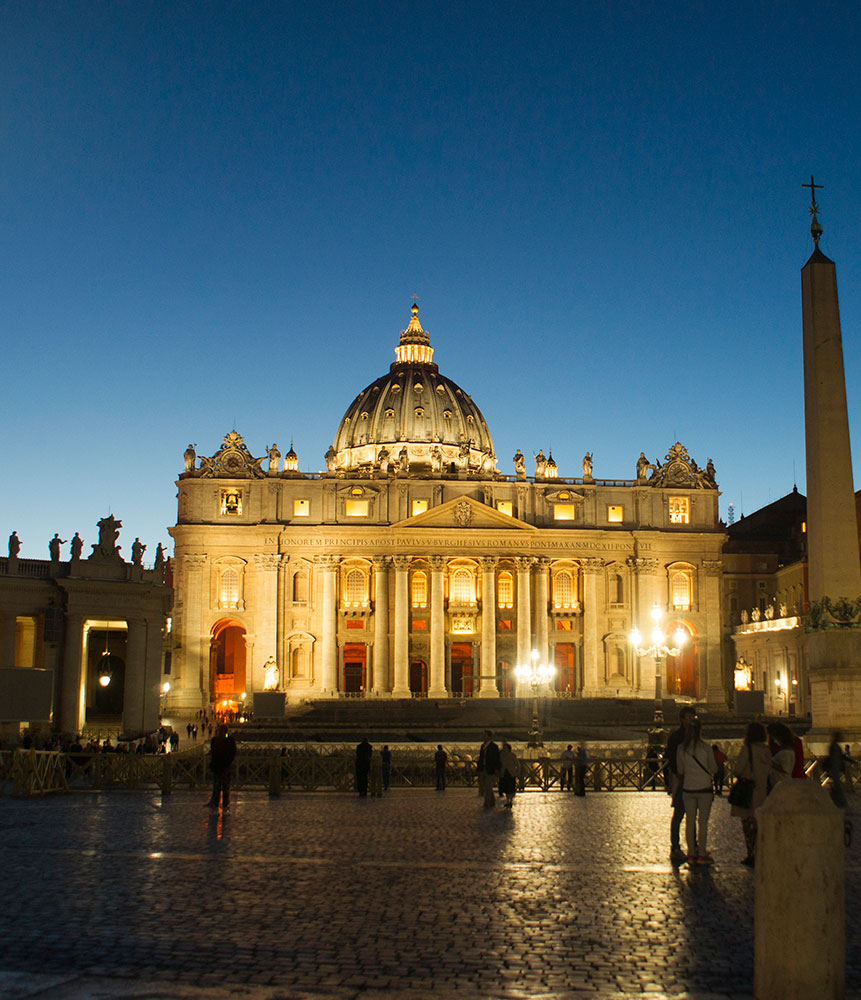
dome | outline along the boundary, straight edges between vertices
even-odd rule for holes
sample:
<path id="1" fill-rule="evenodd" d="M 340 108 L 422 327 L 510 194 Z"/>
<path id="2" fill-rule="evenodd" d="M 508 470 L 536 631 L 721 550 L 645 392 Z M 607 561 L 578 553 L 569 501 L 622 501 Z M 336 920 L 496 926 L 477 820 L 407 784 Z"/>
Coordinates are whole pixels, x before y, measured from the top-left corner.
<path id="1" fill-rule="evenodd" d="M 486 475 L 495 473 L 495 455 L 490 432 L 480 411 L 469 395 L 452 381 L 439 373 L 427 333 L 418 320 L 418 306 L 413 304 L 410 324 L 400 335 L 395 361 L 388 372 L 358 394 L 342 418 L 332 447 L 326 457 L 329 470 L 411 474 L 458 471 Z"/>

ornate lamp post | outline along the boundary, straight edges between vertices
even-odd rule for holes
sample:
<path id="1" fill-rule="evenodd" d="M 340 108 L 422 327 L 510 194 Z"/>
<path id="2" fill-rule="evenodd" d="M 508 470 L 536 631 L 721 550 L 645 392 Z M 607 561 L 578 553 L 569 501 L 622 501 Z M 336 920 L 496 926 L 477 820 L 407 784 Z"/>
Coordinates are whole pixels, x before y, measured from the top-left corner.
<path id="1" fill-rule="evenodd" d="M 542 733 L 540 727 L 538 708 L 538 695 L 539 689 L 548 684 L 557 672 L 554 665 L 538 663 L 539 655 L 538 650 L 533 650 L 531 654 L 531 662 L 527 664 L 521 664 L 515 667 L 515 677 L 519 683 L 529 684 L 533 697 L 533 712 L 532 727 L 528 735 L 528 747 L 543 747 Z"/>
<path id="2" fill-rule="evenodd" d="M 646 645 L 638 629 L 634 627 L 629 636 L 629 641 L 639 656 L 653 656 L 655 661 L 655 704 L 653 733 L 661 733 L 663 729 L 662 690 L 662 661 L 669 656 L 678 656 L 687 638 L 687 633 L 680 626 L 672 636 L 673 645 L 669 644 L 670 638 L 662 627 L 663 611 L 656 604 L 650 613 L 655 625 L 650 637 L 650 644 Z"/>

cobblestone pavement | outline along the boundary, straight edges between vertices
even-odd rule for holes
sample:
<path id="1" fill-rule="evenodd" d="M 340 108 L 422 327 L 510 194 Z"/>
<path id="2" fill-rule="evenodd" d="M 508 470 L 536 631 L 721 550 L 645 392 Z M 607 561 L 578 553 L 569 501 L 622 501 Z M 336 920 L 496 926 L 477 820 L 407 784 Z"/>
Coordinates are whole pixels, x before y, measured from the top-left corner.
<path id="1" fill-rule="evenodd" d="M 742 837 L 725 801 L 716 800 L 711 823 L 714 869 L 675 869 L 667 862 L 669 801 L 662 793 L 591 794 L 584 799 L 558 792 L 521 794 L 512 811 L 485 812 L 474 790 L 454 789 L 442 794 L 427 790 L 394 790 L 381 800 L 334 794 L 287 794 L 273 801 L 258 793 L 239 793 L 228 816 L 206 810 L 201 793 L 179 792 L 167 797 L 146 793 L 79 794 L 36 801 L 0 800 L 4 892 L 0 916 L 0 999 L 43 996 L 61 1000 L 92 998 L 220 998 L 341 1000 L 391 998 L 543 998 L 567 996 L 750 997 L 753 977 L 753 878 L 741 864 Z M 861 996 L 861 871 L 847 853 L 847 996 Z"/>

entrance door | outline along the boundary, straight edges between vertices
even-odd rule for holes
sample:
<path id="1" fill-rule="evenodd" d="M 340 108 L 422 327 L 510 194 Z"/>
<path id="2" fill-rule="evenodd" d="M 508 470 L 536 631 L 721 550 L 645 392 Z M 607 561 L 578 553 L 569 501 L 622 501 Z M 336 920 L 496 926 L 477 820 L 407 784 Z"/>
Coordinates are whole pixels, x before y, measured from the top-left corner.
<path id="1" fill-rule="evenodd" d="M 575 692 L 574 646 L 570 643 L 557 643 L 555 647 L 554 658 L 556 669 L 556 691 L 563 696 L 572 697 Z"/>
<path id="2" fill-rule="evenodd" d="M 684 622 L 676 622 L 670 625 L 669 634 L 673 635 L 680 626 L 687 636 L 685 643 L 677 657 L 668 657 L 666 661 L 666 685 L 665 689 L 668 695 L 674 694 L 696 698 L 699 694 L 698 689 L 697 671 L 698 661 L 698 647 L 689 629 Z"/>
<path id="3" fill-rule="evenodd" d="M 412 661 L 410 664 L 410 690 L 412 695 L 427 695 L 427 667 L 425 663 L 421 661 Z"/>
<path id="4" fill-rule="evenodd" d="M 236 699 L 246 688 L 246 648 L 244 627 L 234 622 L 219 623 L 214 632 L 211 647 L 211 667 L 210 690 L 213 701 L 218 701 L 230 698 Z"/>
<path id="5" fill-rule="evenodd" d="M 342 691 L 346 694 L 357 696 L 363 695 L 366 688 L 366 654 L 367 648 L 365 644 L 355 643 L 349 643 L 344 646 L 344 665 Z"/>
<path id="6" fill-rule="evenodd" d="M 473 648 L 471 643 L 451 643 L 451 678 L 452 694 L 470 698 L 473 692 L 473 661 L 472 656 Z"/>
<path id="7" fill-rule="evenodd" d="M 497 686 L 502 697 L 513 697 L 516 683 L 513 670 L 510 662 L 503 660 L 497 664 Z"/>

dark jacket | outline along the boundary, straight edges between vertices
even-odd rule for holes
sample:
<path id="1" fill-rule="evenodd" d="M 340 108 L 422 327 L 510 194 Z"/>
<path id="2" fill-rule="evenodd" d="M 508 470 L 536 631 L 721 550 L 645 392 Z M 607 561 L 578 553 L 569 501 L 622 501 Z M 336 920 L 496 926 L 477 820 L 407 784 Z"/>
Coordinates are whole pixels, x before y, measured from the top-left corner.
<path id="1" fill-rule="evenodd" d="M 210 765 L 213 771 L 223 771 L 229 768 L 236 756 L 237 748 L 235 738 L 228 734 L 214 736 L 211 741 L 210 748 Z"/>
<path id="2" fill-rule="evenodd" d="M 484 752 L 484 769 L 487 774 L 498 774 L 501 768 L 501 757 L 498 745 L 491 740 L 486 746 Z"/>

